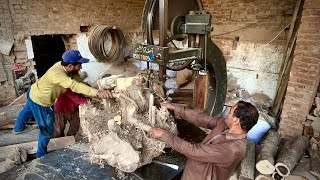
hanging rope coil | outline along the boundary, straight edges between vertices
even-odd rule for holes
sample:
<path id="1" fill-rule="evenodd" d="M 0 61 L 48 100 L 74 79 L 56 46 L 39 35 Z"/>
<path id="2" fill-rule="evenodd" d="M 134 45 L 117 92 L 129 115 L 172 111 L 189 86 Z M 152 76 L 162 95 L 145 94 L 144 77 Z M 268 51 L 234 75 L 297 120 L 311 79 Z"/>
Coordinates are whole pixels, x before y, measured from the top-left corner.
<path id="1" fill-rule="evenodd" d="M 98 25 L 93 28 L 89 36 L 88 43 L 90 51 L 95 58 L 100 62 L 102 62 L 115 63 L 115 64 L 119 63 L 124 59 L 126 48 L 126 43 L 125 38 L 121 30 L 118 28 L 114 26 L 110 26 Z"/>

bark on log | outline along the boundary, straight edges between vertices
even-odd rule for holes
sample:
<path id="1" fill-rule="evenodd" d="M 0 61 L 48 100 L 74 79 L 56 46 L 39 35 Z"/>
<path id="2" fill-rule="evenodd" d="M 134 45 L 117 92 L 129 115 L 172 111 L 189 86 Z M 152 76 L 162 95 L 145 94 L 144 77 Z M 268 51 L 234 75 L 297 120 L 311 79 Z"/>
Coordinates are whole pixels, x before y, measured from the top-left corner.
<path id="1" fill-rule="evenodd" d="M 244 158 L 241 162 L 240 165 L 240 171 L 239 180 L 254 180 L 254 175 L 255 167 L 254 169 L 255 161 L 255 143 L 250 141 L 247 144 L 245 157 Z"/>
<path id="2" fill-rule="evenodd" d="M 319 150 L 315 150 L 311 149 L 310 152 L 311 165 L 310 169 L 310 173 L 311 173 L 319 179 L 320 179 L 320 152 Z"/>
<path id="3" fill-rule="evenodd" d="M 299 161 L 307 148 L 309 145 L 309 139 L 305 136 L 301 136 L 289 147 L 287 151 L 280 155 L 279 156 L 276 164 L 275 167 L 278 173 L 282 176 L 287 177 Z"/>
<path id="4" fill-rule="evenodd" d="M 279 174 L 278 172 L 274 172 L 272 175 L 272 179 L 275 180 L 284 180 L 284 177 Z"/>
<path id="5" fill-rule="evenodd" d="M 302 177 L 308 180 L 316 180 L 318 179 L 309 172 L 310 170 L 310 166 L 311 162 L 310 158 L 302 158 L 297 166 L 293 169 L 291 175 L 289 175 L 287 178 L 288 179 L 290 179 L 290 176 L 292 175 L 293 176 L 297 178 L 300 177 L 300 180 Z"/>
<path id="6" fill-rule="evenodd" d="M 35 154 L 37 150 L 38 146 L 38 141 L 34 141 L 34 142 L 25 143 L 12 145 L 1 147 L 0 148 L 0 160 L 8 157 L 8 152 L 12 152 L 15 148 L 19 147 L 28 151 L 28 154 Z M 48 145 L 48 152 L 51 151 L 63 148 L 66 146 L 73 145 L 75 142 L 74 136 L 66 136 L 68 137 L 64 137 L 51 139 Z"/>
<path id="7" fill-rule="evenodd" d="M 280 145 L 281 140 L 278 134 L 278 133 L 273 130 L 269 130 L 265 138 L 262 142 L 261 146 L 261 150 L 257 157 L 257 161 L 256 168 L 261 174 L 272 174 L 275 170 L 274 164 L 275 162 L 275 157 L 278 149 L 279 143 Z"/>
<path id="8" fill-rule="evenodd" d="M 255 180 L 272 180 L 272 177 L 270 175 L 266 175 L 262 174 L 257 171 L 255 171 L 255 177 L 256 175 Z"/>
<path id="9" fill-rule="evenodd" d="M 1 107 L 0 109 L 0 113 L 5 114 L 5 115 L 0 117 L 0 126 L 3 126 L 9 124 L 13 124 L 15 123 L 15 119 L 16 119 L 20 111 L 24 106 L 26 104 L 20 104 L 16 105 Z"/>

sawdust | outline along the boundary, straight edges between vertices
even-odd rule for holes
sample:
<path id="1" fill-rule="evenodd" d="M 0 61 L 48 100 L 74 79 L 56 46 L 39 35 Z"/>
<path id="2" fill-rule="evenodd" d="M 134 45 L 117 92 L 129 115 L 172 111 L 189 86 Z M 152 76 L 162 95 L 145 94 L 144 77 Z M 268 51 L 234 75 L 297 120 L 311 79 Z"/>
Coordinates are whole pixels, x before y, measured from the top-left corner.
<path id="1" fill-rule="evenodd" d="M 117 85 L 113 91 L 116 100 L 105 100 L 102 102 L 95 100 L 88 104 L 80 106 L 80 120 L 83 131 L 88 137 L 90 142 L 91 156 L 91 161 L 102 166 L 106 163 L 124 172 L 132 172 L 143 165 L 150 163 L 154 157 L 160 156 L 166 146 L 166 143 L 148 137 L 147 132 L 151 127 L 159 127 L 177 133 L 176 125 L 173 118 L 165 107 L 157 107 L 152 104 L 149 105 L 149 101 L 150 93 L 143 88 L 143 82 L 138 78 L 118 78 Z"/>

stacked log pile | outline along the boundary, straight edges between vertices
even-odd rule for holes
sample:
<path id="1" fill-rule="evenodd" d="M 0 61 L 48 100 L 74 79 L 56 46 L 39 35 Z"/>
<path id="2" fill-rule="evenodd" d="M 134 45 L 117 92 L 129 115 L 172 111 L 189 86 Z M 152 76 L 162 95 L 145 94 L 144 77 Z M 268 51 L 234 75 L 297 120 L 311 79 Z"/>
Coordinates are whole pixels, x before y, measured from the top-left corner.
<path id="1" fill-rule="evenodd" d="M 245 180 L 268 180 L 275 179 L 273 180 L 292 179 L 304 179 L 313 180 L 320 179 L 320 141 L 313 137 L 309 139 L 308 137 L 303 135 L 292 141 L 281 139 L 277 131 L 271 130 L 270 129 L 263 139 L 260 145 L 257 145 L 251 142 L 247 143 L 247 149 L 245 157 L 239 165 L 236 173 L 237 175 L 236 179 Z"/>

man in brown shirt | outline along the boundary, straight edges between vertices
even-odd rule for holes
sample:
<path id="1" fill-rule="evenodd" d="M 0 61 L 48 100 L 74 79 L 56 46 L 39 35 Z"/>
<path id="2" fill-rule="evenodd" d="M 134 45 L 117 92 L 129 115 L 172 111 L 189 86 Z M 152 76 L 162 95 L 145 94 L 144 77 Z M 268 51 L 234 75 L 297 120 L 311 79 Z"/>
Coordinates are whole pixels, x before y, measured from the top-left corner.
<path id="1" fill-rule="evenodd" d="M 170 110 L 174 110 L 175 118 L 181 118 L 197 126 L 212 129 L 212 130 L 204 139 L 201 143 L 193 144 L 182 139 L 168 131 L 158 128 L 153 128 L 148 132 L 151 137 L 160 139 L 168 144 L 173 148 L 184 155 L 188 158 L 186 164 L 183 174 L 182 179 L 185 180 L 228 180 L 239 163 L 244 157 L 246 149 L 246 134 L 257 122 L 259 114 L 256 108 L 252 104 L 241 101 L 232 107 L 226 118 L 217 118 L 209 116 L 197 111 L 181 107 L 175 106 L 167 102 L 161 104 L 165 106 Z"/>

